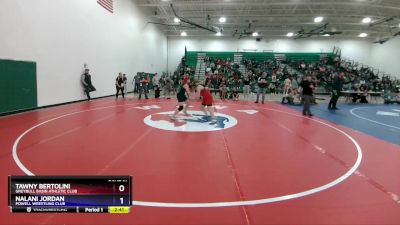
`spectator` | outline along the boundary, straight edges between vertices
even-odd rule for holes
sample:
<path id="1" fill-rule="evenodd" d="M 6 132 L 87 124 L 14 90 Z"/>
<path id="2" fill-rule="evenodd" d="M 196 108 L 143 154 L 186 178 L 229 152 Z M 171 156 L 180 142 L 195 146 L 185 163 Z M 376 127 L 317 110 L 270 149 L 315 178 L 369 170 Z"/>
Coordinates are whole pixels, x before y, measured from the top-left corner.
<path id="1" fill-rule="evenodd" d="M 368 86 L 364 83 L 365 84 L 361 84 L 360 89 L 360 90 L 362 93 L 360 95 L 360 103 L 368 103 L 367 99 L 368 93 Z"/>
<path id="2" fill-rule="evenodd" d="M 132 80 L 134 87 L 134 93 L 138 93 L 139 91 L 140 84 L 141 74 L 138 72 L 134 77 L 133 82 Z"/>
<path id="3" fill-rule="evenodd" d="M 239 100 L 238 87 L 236 86 L 235 85 L 232 89 L 232 97 L 233 101 L 238 101 Z"/>
<path id="4" fill-rule="evenodd" d="M 286 102 L 291 105 L 294 104 L 293 89 L 291 88 L 289 88 L 284 95 L 282 99 L 282 103 L 281 101 L 282 104 L 286 104 Z"/>
<path id="5" fill-rule="evenodd" d="M 210 87 L 211 83 L 211 75 L 207 72 L 205 75 L 205 84 L 204 82 L 205 86 L 206 87 Z"/>
<path id="6" fill-rule="evenodd" d="M 270 95 L 271 94 L 275 94 L 275 84 L 271 82 L 268 87 Z"/>
<path id="7" fill-rule="evenodd" d="M 292 80 L 291 82 L 292 78 L 290 77 L 289 77 L 285 79 L 284 84 L 284 95 L 288 93 L 288 91 L 292 89 Z"/>
<path id="8" fill-rule="evenodd" d="M 155 90 L 159 88 L 160 84 L 160 78 L 159 78 L 157 73 L 155 73 L 152 79 L 153 90 Z"/>
<path id="9" fill-rule="evenodd" d="M 311 76 L 309 75 L 307 75 L 305 80 L 302 81 L 300 85 L 302 89 L 302 98 L 304 103 L 303 110 L 303 114 L 304 116 L 308 115 L 308 116 L 312 117 L 313 115 L 310 110 L 311 100 L 312 102 L 313 88 L 314 88 Z"/>
<path id="10" fill-rule="evenodd" d="M 352 102 L 355 103 L 356 103 L 358 99 L 360 99 L 360 103 L 368 103 L 367 97 L 368 95 L 368 86 L 364 84 L 362 84 L 356 83 L 354 86 L 354 91 L 356 91 L 357 92 L 353 94 L 353 97 Z"/>
<path id="11" fill-rule="evenodd" d="M 149 94 L 149 88 L 148 87 L 151 81 L 150 74 L 147 74 L 146 77 L 146 93 Z"/>
<path id="12" fill-rule="evenodd" d="M 171 92 L 173 91 L 173 84 L 174 86 L 172 79 L 170 77 L 166 77 L 165 80 L 165 84 L 163 94 L 164 92 L 164 97 L 168 99 L 170 99 Z"/>
<path id="13" fill-rule="evenodd" d="M 299 98 L 300 98 L 299 91 L 299 85 L 296 77 L 292 78 L 291 87 L 292 85 L 292 91 L 293 95 L 298 97 Z"/>
<path id="14" fill-rule="evenodd" d="M 85 71 L 83 75 L 82 73 L 81 79 L 81 83 L 82 83 L 84 88 L 84 92 L 86 93 L 88 100 L 91 100 L 90 93 L 91 92 L 96 91 L 95 87 L 92 85 L 91 76 L 89 73 L 89 69 L 85 69 Z"/>
<path id="15" fill-rule="evenodd" d="M 226 98 L 227 92 L 228 90 L 225 82 L 222 82 L 220 86 L 220 96 L 221 100 L 225 100 Z"/>
<path id="16" fill-rule="evenodd" d="M 243 89 L 244 99 L 248 99 L 248 98 L 250 94 L 250 90 L 251 92 L 250 86 L 251 82 L 250 77 L 249 75 L 246 75 L 243 80 L 243 85 L 244 83 Z"/>
<path id="17" fill-rule="evenodd" d="M 165 78 L 166 80 L 165 75 L 162 75 L 160 78 L 159 82 L 160 86 L 159 85 L 160 89 L 163 89 L 165 85 Z"/>
<path id="18" fill-rule="evenodd" d="M 259 103 L 259 98 L 261 93 L 262 95 L 262 104 L 264 104 L 265 98 L 266 89 L 268 84 L 267 83 L 267 75 L 264 71 L 258 80 L 258 89 L 257 98 L 255 103 Z"/>
<path id="19" fill-rule="evenodd" d="M 124 88 L 124 92 L 126 95 L 127 91 L 127 79 L 126 74 L 123 74 L 123 78 Z"/>
<path id="20" fill-rule="evenodd" d="M 278 89 L 277 86 L 277 79 L 276 72 L 273 72 L 273 73 L 271 77 L 270 92 L 272 94 L 277 94 L 278 90 L 276 89 Z"/>
<path id="21" fill-rule="evenodd" d="M 124 99 L 124 81 L 122 73 L 119 73 L 118 77 L 117 75 L 115 86 L 116 84 L 116 99 L 118 99 L 119 92 L 121 91 L 121 94 Z"/>
<path id="22" fill-rule="evenodd" d="M 160 86 L 160 78 L 159 78 L 157 73 L 155 73 L 154 77 L 153 75 L 152 81 L 154 93 L 155 98 L 159 98 L 160 96 L 160 91 L 161 93 Z"/>
<path id="23" fill-rule="evenodd" d="M 340 73 L 340 76 L 338 73 L 334 73 L 333 81 L 332 84 L 332 88 L 331 97 L 330 101 L 328 105 L 328 109 L 332 110 L 331 109 L 336 110 L 338 109 L 336 106 L 338 100 L 340 96 L 340 92 L 342 91 L 343 87 L 343 74 L 345 73 Z"/>
<path id="24" fill-rule="evenodd" d="M 148 99 L 147 90 L 147 86 L 149 82 L 149 77 L 147 76 L 143 73 L 140 78 L 139 93 L 139 98 L 138 98 L 140 101 L 142 93 L 144 93 L 146 99 Z"/>

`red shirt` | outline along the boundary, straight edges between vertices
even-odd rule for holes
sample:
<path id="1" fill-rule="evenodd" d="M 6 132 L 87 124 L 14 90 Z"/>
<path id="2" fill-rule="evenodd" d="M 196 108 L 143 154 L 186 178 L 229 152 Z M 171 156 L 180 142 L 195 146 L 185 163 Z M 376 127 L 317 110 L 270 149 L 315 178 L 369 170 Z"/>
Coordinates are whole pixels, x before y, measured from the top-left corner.
<path id="1" fill-rule="evenodd" d="M 202 104 L 207 105 L 212 105 L 213 101 L 213 97 L 210 91 L 205 89 L 203 89 L 202 91 L 201 89 L 200 95 L 202 98 Z"/>

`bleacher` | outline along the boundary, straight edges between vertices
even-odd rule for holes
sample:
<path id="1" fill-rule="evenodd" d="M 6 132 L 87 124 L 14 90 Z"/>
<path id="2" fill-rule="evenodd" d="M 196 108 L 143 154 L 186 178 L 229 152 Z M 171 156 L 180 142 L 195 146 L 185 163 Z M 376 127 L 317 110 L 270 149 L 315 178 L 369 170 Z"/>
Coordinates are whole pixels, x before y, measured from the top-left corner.
<path id="1" fill-rule="evenodd" d="M 276 60 L 280 61 L 287 60 L 311 62 L 318 62 L 322 58 L 332 58 L 336 56 L 336 54 L 332 52 L 320 53 L 294 53 L 272 52 L 224 52 L 202 51 L 188 51 L 186 55 L 186 61 L 188 66 L 194 69 L 197 64 L 198 54 L 206 54 L 206 56 L 215 59 L 229 59 L 233 60 L 235 54 L 241 54 L 243 57 L 243 59 L 247 59 L 254 60 L 259 62 Z"/>
<path id="2" fill-rule="evenodd" d="M 205 51 L 187 51 L 185 55 L 186 66 L 191 68 L 191 70 L 195 72 L 192 75 L 192 79 L 197 80 L 203 81 L 205 79 L 205 75 L 207 67 L 205 61 L 206 57 L 212 61 L 223 60 L 228 60 L 234 64 L 237 64 L 240 72 L 242 74 L 246 73 L 247 71 L 246 65 L 244 65 L 244 61 L 249 60 L 260 63 L 267 62 L 275 62 L 273 61 L 284 63 L 292 61 L 318 62 L 322 59 L 327 58 L 333 59 L 336 55 L 334 52 L 316 53 L 303 53 L 265 52 L 227 52 Z M 272 72 L 272 68 L 268 68 L 268 73 L 271 74 Z M 283 82 L 283 80 L 280 80 L 279 83 Z"/>
<path id="3" fill-rule="evenodd" d="M 317 62 L 325 58 L 332 59 L 337 55 L 333 52 L 317 53 L 294 53 L 272 52 L 226 52 L 204 51 L 186 51 L 186 66 L 190 67 L 195 73 L 193 78 L 196 80 L 203 80 L 206 68 L 204 61 L 205 58 L 209 58 L 212 60 L 229 60 L 239 66 L 239 70 L 242 74 L 246 72 L 246 68 L 243 64 L 243 60 L 251 60 L 256 62 L 277 61 L 281 62 L 292 61 Z"/>
<path id="4" fill-rule="evenodd" d="M 189 67 L 195 70 L 197 63 L 199 54 L 205 54 L 205 56 L 214 59 L 225 59 L 223 60 L 229 59 L 233 61 L 235 54 L 241 54 L 243 59 L 253 60 L 258 62 L 271 61 L 277 60 L 278 61 L 298 61 L 313 62 L 317 62 L 324 58 L 335 58 L 336 54 L 332 52 L 318 53 L 294 53 L 272 52 L 224 52 L 202 51 L 188 51 L 186 55 L 186 62 Z"/>
<path id="5" fill-rule="evenodd" d="M 394 80 L 389 75 L 382 72 L 371 67 L 340 57 L 341 53 L 340 49 L 335 47 L 332 52 L 310 53 L 304 53 L 294 52 L 290 53 L 276 52 L 226 52 L 204 51 L 190 51 L 186 52 L 186 66 L 190 67 L 195 72 L 191 75 L 193 79 L 202 81 L 204 79 L 207 67 L 206 58 L 214 62 L 218 60 L 229 61 L 233 64 L 238 64 L 234 68 L 242 74 L 247 73 L 247 67 L 245 64 L 247 60 L 250 61 L 259 63 L 272 62 L 272 65 L 280 65 L 280 67 L 284 67 L 290 74 L 296 74 L 300 76 L 304 75 L 304 70 L 298 68 L 298 64 L 301 62 L 310 63 L 318 63 L 325 58 L 326 65 L 331 70 L 334 66 L 334 60 L 337 56 L 341 59 L 340 63 L 342 68 L 356 68 L 358 72 L 363 69 L 367 68 L 375 74 L 381 79 L 388 76 L 389 80 Z M 323 94 L 329 93 L 330 86 L 325 82 L 320 82 L 317 92 Z M 272 74 L 272 68 L 270 65 L 267 69 L 268 74 Z M 282 83 L 284 79 L 280 79 L 277 83 Z M 281 62 L 278 64 L 274 62 Z M 382 88 L 386 90 L 388 88 Z"/>

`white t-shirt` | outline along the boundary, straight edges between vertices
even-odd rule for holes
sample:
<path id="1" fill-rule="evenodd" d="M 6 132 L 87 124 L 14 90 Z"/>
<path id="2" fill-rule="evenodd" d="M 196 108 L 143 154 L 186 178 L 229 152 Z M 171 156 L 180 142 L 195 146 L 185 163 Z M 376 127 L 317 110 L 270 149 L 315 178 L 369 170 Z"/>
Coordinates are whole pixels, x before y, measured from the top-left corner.
<path id="1" fill-rule="evenodd" d="M 284 82 L 285 88 L 288 87 L 292 86 L 291 85 L 291 80 L 288 78 L 286 78 Z"/>
<path id="2" fill-rule="evenodd" d="M 152 82 L 154 86 L 159 86 L 159 84 L 160 78 L 156 77 L 153 77 Z"/>

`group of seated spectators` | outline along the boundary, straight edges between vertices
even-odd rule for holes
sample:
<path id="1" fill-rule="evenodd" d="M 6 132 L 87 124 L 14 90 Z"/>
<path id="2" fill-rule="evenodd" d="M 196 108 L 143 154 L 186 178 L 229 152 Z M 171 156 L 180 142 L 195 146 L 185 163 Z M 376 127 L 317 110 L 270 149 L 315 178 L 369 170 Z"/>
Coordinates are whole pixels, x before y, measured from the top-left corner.
<path id="1" fill-rule="evenodd" d="M 288 63 L 290 66 L 297 69 L 301 73 L 305 74 L 305 75 L 309 74 L 319 82 L 321 86 L 325 87 L 325 91 L 329 92 L 331 87 L 333 75 L 335 73 L 343 73 L 344 77 L 343 78 L 345 83 L 344 88 L 346 90 L 350 90 L 357 89 L 361 86 L 369 90 L 374 91 L 379 91 L 388 90 L 395 91 L 400 83 L 400 80 L 392 80 L 385 76 L 379 78 L 377 74 L 373 72 L 370 68 L 364 67 L 358 67 L 358 66 L 345 61 L 344 60 L 336 59 L 334 63 L 328 63 L 327 60 L 322 60 L 319 62 L 306 62 L 302 61 L 298 62 L 294 61 Z"/>
<path id="2" fill-rule="evenodd" d="M 247 72 L 243 75 L 239 70 L 239 65 L 232 62 L 230 58 L 222 59 L 207 57 L 205 59 L 206 68 L 205 79 L 203 84 L 209 87 L 211 91 L 219 93 L 221 99 L 229 99 L 238 100 L 238 92 L 243 92 L 245 98 L 249 98 L 252 93 L 257 93 L 258 88 L 258 80 L 262 73 L 266 71 L 268 82 L 267 87 L 268 93 L 274 94 L 283 93 L 284 89 L 283 81 L 288 78 L 294 75 L 290 74 L 286 66 L 276 61 L 271 61 L 259 62 L 255 60 L 242 60 Z M 293 80 L 293 86 L 297 88 L 298 86 L 298 82 Z M 181 69 L 180 77 L 183 75 L 182 71 L 186 71 Z M 193 71 L 190 68 L 189 71 Z"/>
<path id="3" fill-rule="evenodd" d="M 308 63 L 303 61 L 297 62 L 290 62 L 289 65 L 297 69 L 297 71 L 306 75 L 311 75 L 318 83 L 318 85 L 324 87 L 325 92 L 331 92 L 333 78 L 336 75 L 340 74 L 343 80 L 343 91 L 352 92 L 352 101 L 357 103 L 358 99 L 362 103 L 368 103 L 367 99 L 368 93 L 399 93 L 400 85 L 400 79 L 391 79 L 387 76 L 380 77 L 369 68 L 365 67 L 359 67 L 359 66 L 338 58 L 336 58 L 333 63 L 328 63 L 326 59 L 319 62 L 314 62 Z"/>
<path id="4" fill-rule="evenodd" d="M 234 62 L 229 58 L 224 59 L 220 58 L 205 57 L 204 61 L 206 66 L 205 80 L 203 84 L 209 87 L 212 92 L 218 92 L 221 99 L 231 98 L 235 100 L 238 92 L 244 92 L 244 98 L 248 98 L 251 93 L 257 93 L 258 88 L 258 80 L 262 73 L 266 72 L 268 81 L 267 88 L 267 92 L 271 94 L 284 94 L 284 101 L 288 96 L 298 94 L 298 87 L 304 77 L 311 76 L 315 85 L 314 92 L 324 94 L 329 94 L 332 90 L 332 83 L 335 76 L 341 75 L 343 82 L 342 91 L 349 91 L 353 92 L 352 97 L 353 102 L 359 101 L 364 103 L 368 102 L 366 97 L 369 92 L 398 92 L 400 87 L 400 80 L 392 80 L 385 76 L 380 78 L 369 68 L 355 66 L 337 57 L 333 59 L 329 58 L 323 58 L 317 62 L 308 62 L 304 60 L 293 60 L 287 59 L 283 61 L 271 60 L 262 61 L 255 59 L 245 59 L 241 62 L 246 69 L 246 73 L 242 74 L 239 70 L 240 66 Z M 179 82 L 180 77 L 186 74 L 193 76 L 194 70 L 188 67 L 182 66 L 178 72 L 174 74 L 175 85 Z M 290 80 L 290 90 L 287 88 L 288 80 Z"/>

